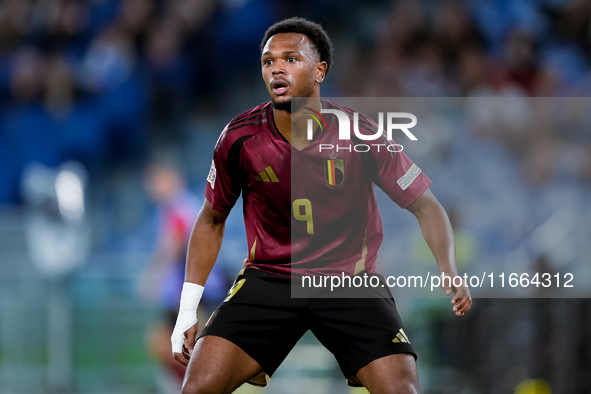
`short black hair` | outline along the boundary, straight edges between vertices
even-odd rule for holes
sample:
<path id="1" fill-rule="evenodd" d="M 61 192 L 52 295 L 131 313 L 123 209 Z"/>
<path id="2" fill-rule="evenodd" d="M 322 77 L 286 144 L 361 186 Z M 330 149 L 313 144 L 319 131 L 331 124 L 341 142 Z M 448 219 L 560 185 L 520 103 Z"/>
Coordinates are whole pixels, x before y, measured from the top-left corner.
<path id="1" fill-rule="evenodd" d="M 328 35 L 321 25 L 301 17 L 293 17 L 281 21 L 274 24 L 270 27 L 266 31 L 260 46 L 261 52 L 262 52 L 268 40 L 274 35 L 282 33 L 300 33 L 307 36 L 314 46 L 320 57 L 320 60 L 327 63 L 327 73 L 332 63 L 333 47 L 332 43 Z"/>

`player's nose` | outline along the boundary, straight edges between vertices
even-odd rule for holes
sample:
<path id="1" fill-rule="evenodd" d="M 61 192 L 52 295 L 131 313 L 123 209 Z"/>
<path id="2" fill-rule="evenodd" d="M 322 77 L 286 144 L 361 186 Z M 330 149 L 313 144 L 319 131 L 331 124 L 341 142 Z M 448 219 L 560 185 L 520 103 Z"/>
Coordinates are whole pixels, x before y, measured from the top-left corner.
<path id="1" fill-rule="evenodd" d="M 284 74 L 285 70 L 284 71 L 284 66 L 282 62 L 276 62 L 273 67 L 272 73 L 274 74 L 272 75 Z"/>

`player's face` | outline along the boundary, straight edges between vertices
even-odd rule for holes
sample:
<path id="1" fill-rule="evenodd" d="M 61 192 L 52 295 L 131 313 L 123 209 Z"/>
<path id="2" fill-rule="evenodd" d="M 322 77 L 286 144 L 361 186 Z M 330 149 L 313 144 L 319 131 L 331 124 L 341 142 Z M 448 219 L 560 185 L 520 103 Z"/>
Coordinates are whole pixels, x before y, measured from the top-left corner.
<path id="1" fill-rule="evenodd" d="M 296 33 L 281 33 L 273 36 L 266 42 L 261 59 L 262 65 L 262 74 L 267 88 L 275 108 L 291 112 L 291 97 L 319 97 L 319 85 L 324 78 L 326 70 L 326 63 L 320 61 L 319 56 L 309 39 L 304 34 Z"/>

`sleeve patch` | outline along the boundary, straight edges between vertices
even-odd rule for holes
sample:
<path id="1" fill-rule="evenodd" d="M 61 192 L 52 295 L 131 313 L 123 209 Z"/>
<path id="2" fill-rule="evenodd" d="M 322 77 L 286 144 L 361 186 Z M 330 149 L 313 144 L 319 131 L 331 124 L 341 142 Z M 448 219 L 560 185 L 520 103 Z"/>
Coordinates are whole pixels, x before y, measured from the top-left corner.
<path id="1" fill-rule="evenodd" d="M 402 190 L 406 190 L 413 182 L 419 175 L 421 173 L 421 169 L 415 164 L 413 163 L 411 167 L 408 170 L 401 178 L 397 180 L 398 185 L 400 186 Z"/>
<path id="2" fill-rule="evenodd" d="M 207 177 L 207 180 L 211 186 L 212 189 L 214 189 L 216 177 L 216 169 L 214 161 L 212 159 L 212 162 L 209 173 Z"/>

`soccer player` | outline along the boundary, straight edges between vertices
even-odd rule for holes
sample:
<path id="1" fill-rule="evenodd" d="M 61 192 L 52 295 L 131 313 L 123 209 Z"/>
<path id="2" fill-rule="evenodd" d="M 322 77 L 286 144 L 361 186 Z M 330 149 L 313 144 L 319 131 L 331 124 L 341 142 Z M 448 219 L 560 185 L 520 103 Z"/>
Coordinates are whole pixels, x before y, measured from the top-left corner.
<path id="1" fill-rule="evenodd" d="M 374 274 L 378 248 L 383 238 L 381 222 L 373 190 L 374 184 L 383 189 L 393 201 L 414 214 L 442 273 L 452 278 L 457 276 L 453 233 L 446 213 L 428 188 L 431 182 L 404 153 L 393 153 L 383 149 L 362 153 L 345 151 L 317 153 L 320 144 L 334 143 L 338 136 L 338 123 L 327 116 L 327 128 L 317 128 L 312 140 L 308 140 L 302 108 L 291 109 L 296 97 L 308 98 L 306 106 L 318 112 L 321 108 L 341 110 L 353 118 L 352 111 L 320 98 L 320 87 L 332 63 L 332 43 L 320 25 L 301 18 L 289 18 L 268 28 L 261 44 L 261 72 L 272 100 L 237 116 L 225 127 L 216 145 L 206 187 L 206 200 L 198 216 L 190 239 L 180 309 L 172 339 L 174 358 L 188 366 L 182 393 L 230 393 L 246 382 L 263 386 L 304 333 L 309 330 L 334 354 L 348 383 L 353 386 L 364 386 L 373 394 L 419 392 L 415 353 L 404 330 L 393 299 L 387 288 L 378 288 L 374 298 L 296 298 L 291 296 L 291 277 L 305 275 Z M 248 245 L 245 266 L 225 300 L 210 318 L 196 342 L 197 325 L 196 312 L 205 283 L 220 250 L 227 216 L 241 193 Z M 472 303 L 468 287 L 452 287 L 449 281 L 442 286 L 447 296 L 453 292 L 453 311 L 460 317 L 470 309 Z M 377 125 L 369 119 L 360 116 L 359 125 L 367 133 L 375 134 Z"/>

